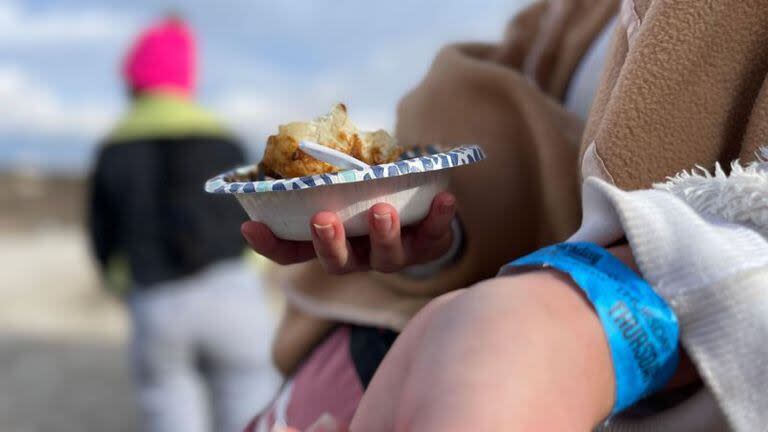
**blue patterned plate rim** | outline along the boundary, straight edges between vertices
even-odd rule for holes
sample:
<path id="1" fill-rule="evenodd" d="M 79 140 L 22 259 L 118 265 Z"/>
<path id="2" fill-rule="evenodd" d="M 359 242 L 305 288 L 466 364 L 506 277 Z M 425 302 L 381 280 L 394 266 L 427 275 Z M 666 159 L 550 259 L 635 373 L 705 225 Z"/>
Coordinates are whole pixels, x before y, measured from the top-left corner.
<path id="1" fill-rule="evenodd" d="M 433 171 L 456 167 L 481 161 L 486 157 L 482 149 L 476 145 L 468 145 L 455 148 L 449 151 L 424 155 L 413 157 L 414 151 L 404 153 L 401 160 L 396 162 L 372 166 L 363 170 L 346 170 L 335 173 L 320 174 L 286 179 L 272 179 L 256 181 L 228 181 L 227 178 L 233 175 L 246 173 L 256 169 L 254 165 L 243 167 L 225 172 L 208 180 L 205 185 L 206 192 L 220 194 L 275 192 L 306 189 L 326 185 L 359 182 L 414 173 Z"/>

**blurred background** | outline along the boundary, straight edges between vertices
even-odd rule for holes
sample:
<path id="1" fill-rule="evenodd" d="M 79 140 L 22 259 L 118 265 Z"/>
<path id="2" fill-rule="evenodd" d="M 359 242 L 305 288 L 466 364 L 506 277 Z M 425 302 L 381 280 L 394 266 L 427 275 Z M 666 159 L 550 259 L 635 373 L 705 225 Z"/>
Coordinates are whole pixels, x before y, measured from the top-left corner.
<path id="1" fill-rule="evenodd" d="M 128 327 L 121 303 L 102 290 L 83 234 L 84 187 L 96 145 L 126 107 L 126 96 L 118 73 L 121 57 L 140 28 L 171 9 L 182 15 L 196 31 L 200 48 L 199 100 L 238 132 L 254 160 L 259 158 L 265 139 L 282 122 L 308 119 L 325 112 L 338 100 L 347 103 L 352 119 L 363 128 L 393 128 L 397 100 L 422 77 L 440 46 L 455 40 L 498 40 L 506 22 L 526 0 L 486 0 L 470 2 L 456 0 L 390 1 L 332 0 L 304 1 L 206 0 L 171 1 L 65 0 L 0 0 L 0 431 L 130 431 L 138 429 L 125 348 Z"/>

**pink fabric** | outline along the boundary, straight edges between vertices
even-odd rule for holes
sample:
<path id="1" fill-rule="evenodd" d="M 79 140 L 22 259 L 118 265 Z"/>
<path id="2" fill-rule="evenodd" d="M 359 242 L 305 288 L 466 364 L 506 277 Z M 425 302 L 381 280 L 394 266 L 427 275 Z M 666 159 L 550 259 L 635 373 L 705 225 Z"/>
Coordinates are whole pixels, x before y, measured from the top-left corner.
<path id="1" fill-rule="evenodd" d="M 246 432 L 254 432 L 264 430 L 270 430 L 277 420 L 282 420 L 288 426 L 304 432 L 324 415 L 331 415 L 343 431 L 347 429 L 363 395 L 363 388 L 351 358 L 349 347 L 349 327 L 341 326 L 316 348 L 289 383 L 284 388 L 269 408 L 258 417 L 246 428 Z"/>
<path id="2" fill-rule="evenodd" d="M 194 38 L 190 29 L 181 21 L 175 18 L 170 18 L 153 25 L 142 33 L 133 45 L 125 59 L 123 70 L 123 77 L 132 89 L 141 91 L 161 89 L 174 90 L 190 96 L 194 90 L 195 82 L 195 75 L 196 51 Z"/>

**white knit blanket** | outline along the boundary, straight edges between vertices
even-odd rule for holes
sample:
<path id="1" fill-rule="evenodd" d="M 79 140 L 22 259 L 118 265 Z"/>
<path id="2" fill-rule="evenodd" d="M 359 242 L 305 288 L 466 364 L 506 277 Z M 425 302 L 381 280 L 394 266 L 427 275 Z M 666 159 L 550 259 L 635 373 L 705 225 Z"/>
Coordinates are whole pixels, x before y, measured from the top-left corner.
<path id="1" fill-rule="evenodd" d="M 734 163 L 729 176 L 718 166 L 713 175 L 702 171 L 683 173 L 649 190 L 626 192 L 595 178 L 586 179 L 583 186 L 584 219 L 581 228 L 569 241 L 590 241 L 606 245 L 626 236 L 643 276 L 675 311 L 680 321 L 682 343 L 696 365 L 707 387 L 706 391 L 674 409 L 646 419 L 614 419 L 602 429 L 622 431 L 717 431 L 729 428 L 738 431 L 764 431 L 768 426 L 768 316 L 768 164 L 763 160 L 745 167 Z"/>
<path id="2" fill-rule="evenodd" d="M 721 166 L 717 163 L 714 176 L 702 168 L 689 172 L 683 172 L 672 178 L 668 182 L 655 185 L 656 189 L 668 191 L 684 201 L 699 213 L 716 217 L 729 222 L 745 225 L 761 233 L 764 237 L 768 238 L 768 159 L 768 148 L 763 148 L 759 161 L 744 167 L 737 162 L 732 163 L 730 175 L 726 175 Z"/>

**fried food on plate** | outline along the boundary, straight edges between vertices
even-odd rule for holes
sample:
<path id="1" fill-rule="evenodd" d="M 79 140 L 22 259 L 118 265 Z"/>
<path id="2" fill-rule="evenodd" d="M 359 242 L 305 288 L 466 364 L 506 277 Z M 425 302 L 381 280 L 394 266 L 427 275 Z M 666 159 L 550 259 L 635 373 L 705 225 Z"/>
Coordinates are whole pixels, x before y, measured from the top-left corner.
<path id="1" fill-rule="evenodd" d="M 349 119 L 346 106 L 342 104 L 336 104 L 330 113 L 309 122 L 294 122 L 279 126 L 278 134 L 269 137 L 261 166 L 267 175 L 285 178 L 298 177 L 339 171 L 339 168 L 313 158 L 299 149 L 299 142 L 303 140 L 312 141 L 350 155 L 371 165 L 393 162 L 397 160 L 402 151 L 394 139 L 384 129 L 373 132 L 361 132 Z"/>

